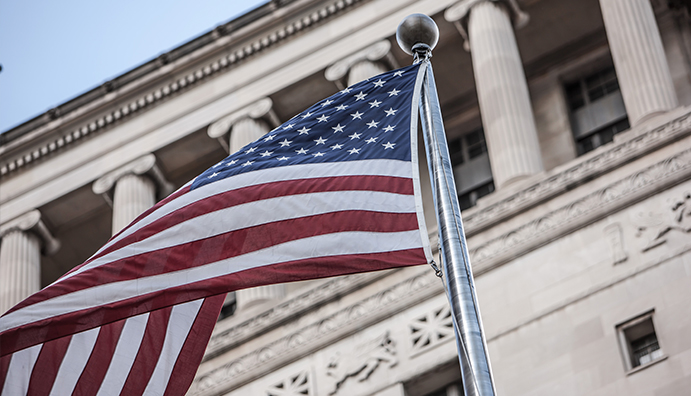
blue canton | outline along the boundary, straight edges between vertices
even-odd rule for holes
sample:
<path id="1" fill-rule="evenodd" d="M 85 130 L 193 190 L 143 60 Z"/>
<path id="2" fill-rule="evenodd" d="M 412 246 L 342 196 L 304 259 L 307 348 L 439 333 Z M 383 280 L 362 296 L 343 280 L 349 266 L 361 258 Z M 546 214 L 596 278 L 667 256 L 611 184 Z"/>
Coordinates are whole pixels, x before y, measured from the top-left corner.
<path id="1" fill-rule="evenodd" d="M 411 161 L 410 132 L 411 102 L 419 64 L 411 66 L 384 73 L 353 85 L 317 103 L 252 143 L 213 166 L 196 178 L 191 187 L 193 189 L 227 177 L 251 171 L 289 165 L 377 159 L 394 159 Z"/>

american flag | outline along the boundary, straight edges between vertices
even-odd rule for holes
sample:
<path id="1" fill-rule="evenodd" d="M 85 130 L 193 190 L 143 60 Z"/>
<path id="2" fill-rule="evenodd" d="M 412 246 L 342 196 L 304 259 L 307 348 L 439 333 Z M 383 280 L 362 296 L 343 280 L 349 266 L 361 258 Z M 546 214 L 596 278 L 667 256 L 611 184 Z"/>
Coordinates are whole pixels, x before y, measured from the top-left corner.
<path id="1" fill-rule="evenodd" d="M 422 71 L 415 65 L 380 75 L 347 88 L 318 103 L 217 164 L 137 218 L 86 261 L 49 286 L 21 302 L 0 318 L 0 395 L 183 395 L 191 384 L 227 292 L 251 287 L 427 263 L 432 260 L 420 200 L 416 142 L 417 96 Z"/>

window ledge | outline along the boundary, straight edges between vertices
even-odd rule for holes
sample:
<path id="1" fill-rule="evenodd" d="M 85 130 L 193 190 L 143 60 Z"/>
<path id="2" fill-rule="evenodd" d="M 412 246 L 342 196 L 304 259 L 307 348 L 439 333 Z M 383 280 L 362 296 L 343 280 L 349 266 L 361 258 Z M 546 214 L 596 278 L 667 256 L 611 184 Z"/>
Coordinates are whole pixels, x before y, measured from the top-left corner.
<path id="1" fill-rule="evenodd" d="M 660 362 L 666 360 L 668 356 L 664 355 L 654 360 L 629 370 L 626 374 L 628 376 L 643 370 Z"/>

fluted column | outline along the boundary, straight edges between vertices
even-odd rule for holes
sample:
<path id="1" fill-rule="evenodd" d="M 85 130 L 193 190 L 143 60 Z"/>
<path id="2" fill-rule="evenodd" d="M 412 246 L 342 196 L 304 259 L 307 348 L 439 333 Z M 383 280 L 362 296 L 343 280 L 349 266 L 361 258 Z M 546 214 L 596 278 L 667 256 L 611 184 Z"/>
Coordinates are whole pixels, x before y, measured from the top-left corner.
<path id="1" fill-rule="evenodd" d="M 336 62 L 325 70 L 325 75 L 326 79 L 335 83 L 341 89 L 356 83 L 387 71 L 391 68 L 396 68 L 397 64 L 390 52 L 391 44 L 388 40 L 382 40 L 367 47 Z"/>
<path id="2" fill-rule="evenodd" d="M 495 185 L 499 188 L 543 170 L 540 148 L 526 80 L 513 29 L 512 20 L 518 25 L 527 23 L 527 15 L 520 11 L 515 1 L 470 0 L 461 2 L 448 9 L 444 15 L 447 20 L 456 24 L 468 39 L 467 43 L 471 52 L 478 99 L 491 165 Z"/>
<path id="3" fill-rule="evenodd" d="M 634 126 L 656 114 L 675 108 L 678 103 L 656 20 L 649 0 L 600 0 L 604 23 L 616 72 L 630 124 Z"/>
<path id="4" fill-rule="evenodd" d="M 172 186 L 164 177 L 161 171 L 156 165 L 156 157 L 152 154 L 148 154 L 117 169 L 108 173 L 96 181 L 92 187 L 94 193 L 102 195 L 113 208 L 112 227 L 112 233 L 115 234 L 126 226 L 138 216 L 156 203 L 157 197 L 162 198 L 172 192 Z"/>
<path id="5" fill-rule="evenodd" d="M 41 213 L 37 210 L 33 210 L 5 224 L 0 227 L 0 236 L 2 240 L 0 244 L 0 315 L 40 289 L 40 264 L 41 248 L 47 254 L 51 254 L 58 250 L 60 244 L 52 236 L 41 220 Z"/>
<path id="6" fill-rule="evenodd" d="M 218 139 L 222 145 L 229 133 L 227 149 L 231 155 L 246 145 L 260 138 L 270 131 L 271 127 L 279 125 L 278 119 L 272 110 L 272 102 L 270 98 L 264 98 L 211 124 L 207 131 L 210 137 Z M 243 310 L 267 301 L 278 300 L 285 296 L 285 287 L 282 283 L 241 290 L 236 293 L 237 310 Z"/>

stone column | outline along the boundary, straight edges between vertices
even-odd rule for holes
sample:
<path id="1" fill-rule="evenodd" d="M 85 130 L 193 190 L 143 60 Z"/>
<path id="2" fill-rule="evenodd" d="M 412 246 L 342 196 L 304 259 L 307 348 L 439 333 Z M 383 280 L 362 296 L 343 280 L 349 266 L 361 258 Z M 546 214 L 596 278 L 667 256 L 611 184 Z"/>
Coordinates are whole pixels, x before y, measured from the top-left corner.
<path id="1" fill-rule="evenodd" d="M 0 236 L 2 240 L 0 244 L 0 314 L 5 312 L 26 298 L 40 289 L 40 257 L 42 247 L 45 254 L 51 254 L 59 250 L 59 243 L 50 233 L 45 225 L 41 220 L 41 213 L 37 210 L 33 210 L 11 221 L 0 226 Z"/>
<path id="2" fill-rule="evenodd" d="M 495 1 L 483 0 L 464 0 L 446 10 L 445 17 L 447 21 L 454 22 L 461 33 L 467 39 L 466 46 L 471 52 L 477 92 L 493 175 L 495 186 L 501 188 L 513 182 L 542 171 L 543 167 L 537 133 L 526 80 L 513 29 L 512 22 L 518 27 L 525 25 L 528 19 L 527 15 L 520 10 L 514 0 Z"/>
<path id="3" fill-rule="evenodd" d="M 232 155 L 246 145 L 260 138 L 270 131 L 272 126 L 277 127 L 280 123 L 272 108 L 272 102 L 270 98 L 264 98 L 254 103 L 211 124 L 207 131 L 209 136 L 218 140 Z M 264 302 L 279 300 L 285 296 L 285 284 L 277 284 L 241 290 L 236 293 L 236 310 L 244 310 Z M 222 143 L 228 139 L 227 146 Z M 229 138 L 225 138 L 230 133 Z"/>
<path id="4" fill-rule="evenodd" d="M 676 107 L 678 103 L 670 72 L 655 17 L 649 0 L 600 0 L 603 18 L 611 52 L 620 87 L 629 119 L 630 124 L 634 126 L 657 114 L 667 111 Z"/>
<path id="5" fill-rule="evenodd" d="M 391 68 L 396 68 L 397 64 L 390 52 L 391 44 L 388 40 L 382 40 L 338 61 L 326 69 L 325 74 L 326 79 L 335 83 L 341 89 L 356 83 L 387 71 Z"/>
<path id="6" fill-rule="evenodd" d="M 162 198 L 173 192 L 173 187 L 165 178 L 160 170 L 156 165 L 156 157 L 152 154 L 148 154 L 104 175 L 93 184 L 92 189 L 94 193 L 102 195 L 113 208 L 112 229 L 113 236 L 138 216 L 156 203 L 158 194 L 158 198 Z"/>

